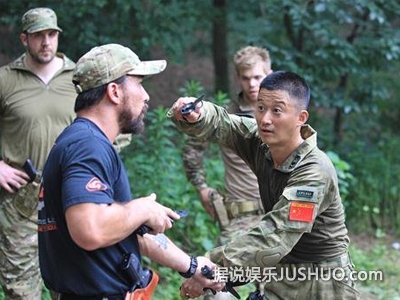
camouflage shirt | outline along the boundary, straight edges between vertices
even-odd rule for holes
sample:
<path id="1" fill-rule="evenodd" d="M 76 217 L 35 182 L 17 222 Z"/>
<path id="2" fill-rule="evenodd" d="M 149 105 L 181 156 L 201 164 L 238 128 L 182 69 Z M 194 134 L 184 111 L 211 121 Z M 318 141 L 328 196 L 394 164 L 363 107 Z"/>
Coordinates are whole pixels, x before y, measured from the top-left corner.
<path id="1" fill-rule="evenodd" d="M 195 135 L 205 139 L 215 140 L 236 151 L 241 158 L 246 161 L 258 178 L 261 199 L 266 213 L 259 224 L 226 245 L 213 249 L 210 253 L 211 259 L 217 263 L 232 266 L 255 266 L 268 267 L 273 266 L 280 262 L 292 263 L 301 262 L 315 262 L 335 257 L 347 251 L 349 241 L 345 224 L 344 212 L 339 192 L 336 172 L 330 160 L 317 146 L 317 134 L 310 126 L 306 125 L 301 130 L 304 141 L 287 159 L 281 166 L 275 169 L 267 145 L 263 144 L 258 135 L 256 121 L 252 119 L 228 114 L 226 110 L 205 101 L 204 106 L 205 112 L 196 123 L 190 124 L 186 122 L 173 120 L 179 129 L 190 135 Z"/>

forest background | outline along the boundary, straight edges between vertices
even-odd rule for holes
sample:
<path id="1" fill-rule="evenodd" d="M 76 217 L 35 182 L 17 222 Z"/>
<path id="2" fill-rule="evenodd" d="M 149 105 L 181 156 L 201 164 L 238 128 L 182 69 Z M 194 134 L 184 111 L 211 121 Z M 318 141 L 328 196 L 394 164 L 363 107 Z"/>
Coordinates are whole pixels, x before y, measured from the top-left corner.
<path id="1" fill-rule="evenodd" d="M 59 50 L 75 61 L 92 47 L 107 43 L 119 43 L 131 48 L 143 59 L 167 59 L 168 65 L 166 71 L 145 81 L 145 85 L 151 97 L 146 133 L 138 137 L 122 153 L 130 177 L 133 194 L 139 197 L 155 191 L 161 203 L 179 209 L 189 209 L 189 217 L 176 223 L 168 235 L 189 252 L 200 255 L 213 247 L 219 229 L 202 209 L 196 193 L 186 179 L 182 166 L 181 155 L 184 138 L 165 117 L 166 110 L 178 96 L 206 94 L 209 100 L 222 105 L 237 94 L 231 59 L 235 51 L 246 45 L 262 46 L 270 51 L 273 70 L 289 70 L 304 76 L 309 83 L 312 91 L 310 124 L 318 131 L 319 147 L 330 154 L 337 170 L 349 229 L 354 242 L 350 248 L 357 270 L 384 270 L 384 281 L 371 280 L 359 282 L 364 294 L 363 299 L 400 299 L 400 271 L 396 269 L 400 262 L 399 245 L 400 227 L 400 135 L 400 86 L 398 82 L 400 50 L 400 3 L 396 0 L 263 0 L 200 0 L 196 1 L 162 0 L 110 0 L 16 1 L 0 0 L 0 66 L 19 56 L 24 50 L 19 42 L 20 18 L 29 8 L 43 6 L 50 7 L 56 11 L 60 27 L 64 30 L 60 37 Z M 223 165 L 216 145 L 208 150 L 205 162 L 208 182 L 215 188 L 223 189 Z M 179 275 L 156 265 L 152 265 L 161 275 L 161 286 L 157 289 L 156 299 L 178 299 Z"/>

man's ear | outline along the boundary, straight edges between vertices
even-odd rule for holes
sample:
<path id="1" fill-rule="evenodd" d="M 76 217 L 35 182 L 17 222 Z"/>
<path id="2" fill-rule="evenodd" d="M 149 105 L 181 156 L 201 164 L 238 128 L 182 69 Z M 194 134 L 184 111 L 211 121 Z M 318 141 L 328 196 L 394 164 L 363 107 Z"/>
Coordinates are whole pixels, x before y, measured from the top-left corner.
<path id="1" fill-rule="evenodd" d="M 28 44 L 27 39 L 28 38 L 26 33 L 21 33 L 20 36 L 20 40 L 24 47 L 27 47 Z"/>
<path id="2" fill-rule="evenodd" d="M 298 125 L 304 125 L 307 121 L 309 117 L 309 114 L 307 110 L 301 110 L 299 114 L 299 118 L 298 120 L 300 124 Z"/>
<path id="3" fill-rule="evenodd" d="M 122 102 L 123 94 L 121 86 L 114 82 L 110 82 L 112 83 L 107 84 L 106 93 L 109 99 L 109 101 L 116 105 L 120 104 Z"/>

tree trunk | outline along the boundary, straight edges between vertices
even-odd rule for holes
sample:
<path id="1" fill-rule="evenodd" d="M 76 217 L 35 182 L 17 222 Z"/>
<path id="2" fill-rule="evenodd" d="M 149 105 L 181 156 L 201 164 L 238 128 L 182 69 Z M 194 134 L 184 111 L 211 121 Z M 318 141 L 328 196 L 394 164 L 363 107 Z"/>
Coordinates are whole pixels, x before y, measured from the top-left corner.
<path id="1" fill-rule="evenodd" d="M 212 44 L 214 68 L 215 80 L 215 92 L 220 91 L 225 92 L 229 94 L 229 87 L 228 64 L 227 57 L 228 53 L 227 48 L 227 35 L 226 12 L 226 0 L 214 0 L 213 33 L 213 39 Z"/>

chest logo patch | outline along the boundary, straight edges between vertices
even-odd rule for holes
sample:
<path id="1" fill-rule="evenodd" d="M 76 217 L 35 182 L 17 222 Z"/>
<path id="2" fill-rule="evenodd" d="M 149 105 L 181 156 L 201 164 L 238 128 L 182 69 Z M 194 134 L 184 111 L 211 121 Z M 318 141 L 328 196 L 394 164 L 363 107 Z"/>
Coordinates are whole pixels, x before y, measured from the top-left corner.
<path id="1" fill-rule="evenodd" d="M 107 190 L 107 186 L 103 183 L 96 177 L 93 177 L 86 185 L 86 190 L 90 192 L 102 191 Z"/>
<path id="2" fill-rule="evenodd" d="M 290 203 L 289 214 L 289 220 L 292 221 L 297 221 L 311 223 L 313 219 L 315 204 L 312 203 L 296 202 L 295 201 Z"/>

